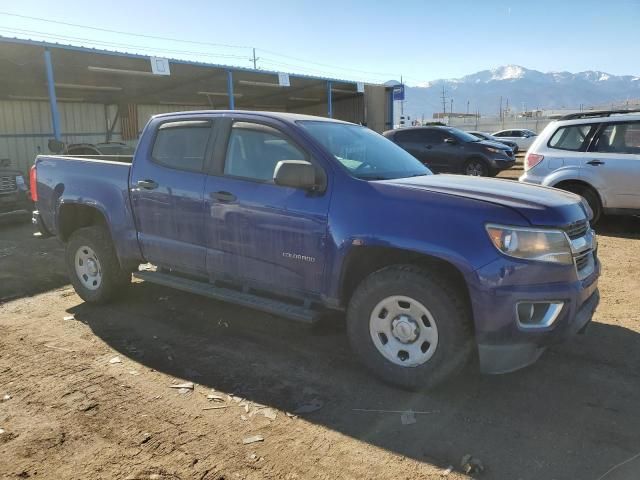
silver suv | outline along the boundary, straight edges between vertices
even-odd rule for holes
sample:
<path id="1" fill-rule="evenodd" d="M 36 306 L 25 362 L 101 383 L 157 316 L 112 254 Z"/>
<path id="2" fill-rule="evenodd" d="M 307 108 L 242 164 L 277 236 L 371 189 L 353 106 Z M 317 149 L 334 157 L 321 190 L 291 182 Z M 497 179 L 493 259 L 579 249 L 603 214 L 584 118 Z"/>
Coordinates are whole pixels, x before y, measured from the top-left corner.
<path id="1" fill-rule="evenodd" d="M 520 177 L 520 181 L 559 188 L 582 195 L 593 211 L 592 225 L 604 214 L 640 214 L 640 114 L 627 111 L 601 111 L 571 114 L 549 124 L 537 138 L 526 154 L 524 164 L 525 173 Z"/>

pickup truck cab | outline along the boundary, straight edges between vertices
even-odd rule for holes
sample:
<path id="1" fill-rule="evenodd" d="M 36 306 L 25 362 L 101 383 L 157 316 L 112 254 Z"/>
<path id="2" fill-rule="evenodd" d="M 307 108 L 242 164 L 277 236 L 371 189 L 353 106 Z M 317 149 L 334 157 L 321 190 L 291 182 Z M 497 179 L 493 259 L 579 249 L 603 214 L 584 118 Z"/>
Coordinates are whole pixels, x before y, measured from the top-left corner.
<path id="1" fill-rule="evenodd" d="M 533 363 L 547 346 L 584 329 L 598 303 L 597 279 L 600 267 L 584 201 L 575 194 L 503 180 L 436 174 L 392 142 L 364 127 L 331 119 L 283 113 L 227 111 L 204 111 L 157 115 L 145 127 L 131 164 L 57 156 L 38 156 L 33 169 L 33 194 L 39 210 L 33 216 L 43 233 L 58 236 L 66 245 L 66 260 L 72 285 L 85 301 L 108 302 L 135 276 L 144 280 L 248 306 L 304 322 L 315 322 L 324 311 L 345 311 L 348 337 L 355 353 L 372 372 L 384 380 L 406 388 L 432 387 L 458 371 L 472 355 L 479 355 L 481 371 L 495 373 L 511 371 Z M 156 271 L 137 270 L 146 261 L 158 267 Z"/>

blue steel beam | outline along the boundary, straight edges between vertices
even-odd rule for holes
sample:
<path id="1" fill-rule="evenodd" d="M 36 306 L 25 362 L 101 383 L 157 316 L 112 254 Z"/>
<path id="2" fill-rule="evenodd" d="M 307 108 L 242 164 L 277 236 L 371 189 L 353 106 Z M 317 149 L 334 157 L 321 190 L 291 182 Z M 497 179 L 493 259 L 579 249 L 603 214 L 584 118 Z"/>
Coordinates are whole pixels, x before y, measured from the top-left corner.
<path id="1" fill-rule="evenodd" d="M 55 84 L 51 54 L 47 47 L 44 52 L 44 56 L 46 71 L 48 91 L 53 130 L 53 135 L 56 140 L 61 141 L 60 118 L 57 103 L 55 88 Z"/>
<path id="2" fill-rule="evenodd" d="M 233 86 L 233 74 L 231 70 L 227 70 L 227 85 L 229 100 L 229 109 L 234 111 L 235 107 L 234 91 Z"/>

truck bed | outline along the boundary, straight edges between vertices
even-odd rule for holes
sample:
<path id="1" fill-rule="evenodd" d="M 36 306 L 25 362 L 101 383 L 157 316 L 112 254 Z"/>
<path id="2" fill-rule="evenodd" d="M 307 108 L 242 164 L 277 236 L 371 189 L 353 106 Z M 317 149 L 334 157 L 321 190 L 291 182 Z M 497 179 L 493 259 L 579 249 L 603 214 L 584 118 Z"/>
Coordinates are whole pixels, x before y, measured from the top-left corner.
<path id="1" fill-rule="evenodd" d="M 73 156 L 41 155 L 36 157 L 38 190 L 38 207 L 40 219 L 51 234 L 60 234 L 60 211 L 71 206 L 88 206 L 99 209 L 110 228 L 119 255 L 126 255 L 132 244 L 137 248 L 135 229 L 129 194 L 129 180 L 131 164 L 119 161 Z"/>

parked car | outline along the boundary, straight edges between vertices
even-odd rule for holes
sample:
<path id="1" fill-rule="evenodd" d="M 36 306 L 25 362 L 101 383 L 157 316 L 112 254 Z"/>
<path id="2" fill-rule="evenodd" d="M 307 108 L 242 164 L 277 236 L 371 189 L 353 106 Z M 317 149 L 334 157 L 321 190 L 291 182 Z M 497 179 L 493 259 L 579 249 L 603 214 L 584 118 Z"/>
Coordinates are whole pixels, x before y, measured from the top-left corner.
<path id="1" fill-rule="evenodd" d="M 494 176 L 500 171 L 507 169 L 515 164 L 515 158 L 511 149 L 502 143 L 483 141 L 474 136 L 456 128 L 435 126 L 405 128 L 387 131 L 383 133 L 385 137 L 397 144 L 411 154 L 431 170 L 437 172 L 461 173 L 476 176 Z"/>
<path id="2" fill-rule="evenodd" d="M 87 143 L 77 144 L 71 144 L 66 147 L 66 155 L 107 155 L 126 156 L 133 155 L 134 151 L 134 148 L 124 143 L 118 142 L 104 142 L 106 143 L 91 144 Z"/>
<path id="3" fill-rule="evenodd" d="M 626 111 L 599 111 L 568 115 L 548 125 L 533 144 L 525 157 L 524 172 L 519 181 L 555 187 L 583 195 L 593 212 L 593 225 L 602 215 L 623 214 L 640 214 L 640 114 L 630 114 Z"/>
<path id="4" fill-rule="evenodd" d="M 203 111 L 156 115 L 144 129 L 132 164 L 58 156 L 37 156 L 31 188 L 39 210 L 33 215 L 43 234 L 56 234 L 66 245 L 65 259 L 73 286 L 86 302 L 107 302 L 136 276 L 144 280 L 306 322 L 315 322 L 324 311 L 346 311 L 347 333 L 355 354 L 377 377 L 405 388 L 432 387 L 455 373 L 477 352 L 482 372 L 502 373 L 532 364 L 546 347 L 585 329 L 599 301 L 597 282 L 600 269 L 583 199 L 571 193 L 504 180 L 435 174 L 402 149 L 368 128 L 336 120 L 295 114 L 236 111 Z M 146 261 L 158 267 L 158 271 L 137 270 Z"/>
<path id="5" fill-rule="evenodd" d="M 500 141 L 510 141 L 516 143 L 520 151 L 527 151 L 537 137 L 536 133 L 527 129 L 511 129 L 509 130 L 504 130 L 493 133 L 492 136 L 496 137 Z"/>
<path id="6" fill-rule="evenodd" d="M 491 135 L 491 134 L 485 132 L 473 131 L 468 131 L 468 133 L 480 139 L 480 140 L 484 140 L 492 142 L 501 143 L 507 145 L 512 150 L 514 154 L 517 154 L 519 150 L 518 143 L 514 142 L 504 139 L 500 139 Z"/>
<path id="7" fill-rule="evenodd" d="M 10 168 L 11 162 L 7 159 L 0 159 L 0 219 L 11 218 L 30 220 L 33 207 L 29 194 L 29 189 L 24 177 L 20 171 Z"/>

